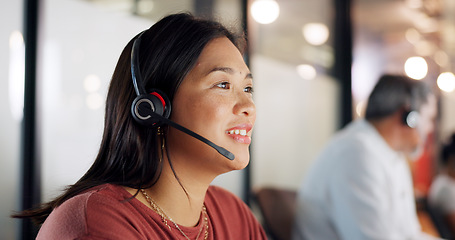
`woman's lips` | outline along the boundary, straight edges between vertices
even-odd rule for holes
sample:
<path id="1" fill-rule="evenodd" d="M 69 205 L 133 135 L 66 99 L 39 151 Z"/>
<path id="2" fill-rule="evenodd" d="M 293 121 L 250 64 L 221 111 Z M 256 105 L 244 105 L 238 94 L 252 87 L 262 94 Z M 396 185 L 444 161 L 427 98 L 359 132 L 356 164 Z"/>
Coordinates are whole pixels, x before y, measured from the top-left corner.
<path id="1" fill-rule="evenodd" d="M 243 124 L 239 125 L 226 131 L 226 135 L 227 134 L 236 141 L 240 143 L 250 144 L 251 142 L 251 137 L 246 134 L 250 131 L 251 131 L 252 127 L 252 125 L 250 124 Z"/>

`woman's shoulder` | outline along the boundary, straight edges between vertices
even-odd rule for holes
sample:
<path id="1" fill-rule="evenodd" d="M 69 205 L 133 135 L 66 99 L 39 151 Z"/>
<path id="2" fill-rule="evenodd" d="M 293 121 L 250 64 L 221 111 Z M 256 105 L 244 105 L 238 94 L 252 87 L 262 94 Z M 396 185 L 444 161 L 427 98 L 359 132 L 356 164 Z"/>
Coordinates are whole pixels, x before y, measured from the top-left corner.
<path id="1" fill-rule="evenodd" d="M 95 205 L 101 202 L 101 200 L 114 199 L 119 198 L 120 194 L 119 187 L 109 184 L 105 184 L 93 187 L 77 195 L 70 198 L 54 209 L 49 217 L 60 217 L 59 213 L 69 213 L 67 212 L 73 213 L 78 216 L 85 212 L 88 206 Z M 55 214 L 57 216 L 51 216 Z"/>
<path id="2" fill-rule="evenodd" d="M 85 221 L 95 220 L 102 217 L 117 218 L 121 219 L 127 217 L 133 209 L 141 212 L 141 209 L 137 209 L 139 204 L 135 203 L 136 199 L 127 191 L 122 186 L 111 184 L 104 184 L 92 188 L 83 193 L 76 196 L 66 201 L 61 207 L 65 210 L 71 210 L 77 207 L 85 211 Z"/>
<path id="3" fill-rule="evenodd" d="M 96 207 L 99 205 L 114 204 L 124 200 L 130 197 L 129 193 L 120 186 L 111 184 L 104 184 L 97 186 L 93 187 L 69 199 L 64 202 L 54 210 L 55 212 L 64 211 L 71 211 L 75 210 L 80 211 L 85 210 L 90 207 Z"/>
<path id="4" fill-rule="evenodd" d="M 41 227 L 38 237 L 41 239 L 54 239 L 63 236 L 70 238 L 76 238 L 88 234 L 93 223 L 103 219 L 105 220 L 98 223 L 102 226 L 102 222 L 109 222 L 109 224 L 115 224 L 115 218 L 120 219 L 125 217 L 125 213 L 128 207 L 124 204 L 126 199 L 128 199 L 128 193 L 120 186 L 108 184 L 104 184 L 92 188 L 67 200 L 53 210 Z"/>
<path id="5" fill-rule="evenodd" d="M 53 210 L 41 227 L 37 237 L 37 239 L 53 239 L 61 237 L 67 237 L 73 239 L 79 237 L 87 232 L 86 215 L 87 203 L 93 193 L 97 189 L 90 189 L 90 190 L 72 197 L 64 202 Z"/>

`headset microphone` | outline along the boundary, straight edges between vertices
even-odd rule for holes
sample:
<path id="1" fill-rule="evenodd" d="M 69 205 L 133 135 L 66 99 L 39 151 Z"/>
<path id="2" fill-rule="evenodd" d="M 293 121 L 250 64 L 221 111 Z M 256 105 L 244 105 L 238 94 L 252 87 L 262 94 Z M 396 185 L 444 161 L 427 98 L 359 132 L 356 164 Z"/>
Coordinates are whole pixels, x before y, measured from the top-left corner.
<path id="1" fill-rule="evenodd" d="M 148 127 L 156 127 L 162 124 L 166 124 L 191 136 L 199 140 L 213 148 L 219 153 L 230 160 L 234 160 L 235 155 L 224 148 L 217 145 L 200 135 L 168 119 L 171 111 L 171 105 L 169 100 L 165 94 L 159 90 L 154 89 L 149 93 L 146 92 L 145 88 L 142 84 L 143 82 L 139 70 L 139 58 L 136 53 L 139 51 L 139 47 L 141 40 L 142 32 L 141 35 L 134 41 L 131 54 L 131 71 L 134 88 L 137 95 L 132 104 L 131 111 L 133 118 L 139 123 Z"/>

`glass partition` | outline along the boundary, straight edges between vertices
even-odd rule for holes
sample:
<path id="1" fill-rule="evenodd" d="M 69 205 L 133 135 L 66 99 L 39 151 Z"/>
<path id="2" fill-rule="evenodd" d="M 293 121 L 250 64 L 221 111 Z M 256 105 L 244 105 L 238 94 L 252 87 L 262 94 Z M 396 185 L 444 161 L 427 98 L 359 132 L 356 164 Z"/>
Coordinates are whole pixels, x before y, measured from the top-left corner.
<path id="1" fill-rule="evenodd" d="M 340 95 L 340 89 L 339 82 L 331 76 L 330 71 L 334 63 L 334 51 L 333 47 L 334 35 L 334 10 L 331 1 L 326 0 L 320 1 L 301 0 L 297 1 L 263 1 L 276 3 L 269 6 L 261 6 L 261 1 L 250 1 L 250 8 L 249 35 L 251 50 L 251 67 L 255 81 L 255 100 L 257 108 L 257 121 L 253 138 L 252 154 L 253 158 L 252 167 L 252 178 L 253 188 L 268 186 L 295 189 L 299 186 L 308 166 L 326 141 L 338 127 L 339 118 L 337 109 Z M 261 12 L 265 17 L 274 16 L 273 8 L 278 12 L 275 20 L 261 19 Z"/>
<path id="2" fill-rule="evenodd" d="M 24 42 L 22 33 L 23 29 L 22 22 L 23 5 L 22 1 L 4 1 L 0 10 L 0 21 L 4 23 L 0 31 L 0 48 L 2 53 L 0 57 L 0 86 L 0 110 L 2 113 L 0 121 L 0 189 L 2 193 L 0 197 L 0 239 L 10 240 L 17 239 L 18 235 L 18 221 L 9 217 L 13 210 L 20 209 L 20 177 L 20 142 L 24 84 Z"/>

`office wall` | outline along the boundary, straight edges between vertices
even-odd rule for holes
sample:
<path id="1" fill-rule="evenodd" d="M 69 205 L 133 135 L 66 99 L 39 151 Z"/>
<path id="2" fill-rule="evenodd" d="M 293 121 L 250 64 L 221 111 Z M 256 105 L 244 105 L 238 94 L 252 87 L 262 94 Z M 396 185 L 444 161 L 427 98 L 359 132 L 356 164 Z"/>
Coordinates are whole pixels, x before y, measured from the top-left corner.
<path id="1" fill-rule="evenodd" d="M 0 194 L 0 239 L 10 240 L 16 239 L 17 233 L 17 221 L 9 217 L 13 209 L 19 209 L 19 175 L 20 157 L 19 153 L 20 145 L 20 121 L 19 117 L 21 109 L 13 109 L 16 104 L 20 105 L 22 101 L 21 96 L 14 98 L 14 93 L 21 93 L 21 82 L 15 82 L 17 85 L 10 82 L 10 77 L 12 65 L 10 60 L 16 57 L 20 60 L 21 46 L 10 48 L 10 37 L 13 32 L 22 30 L 22 1 L 15 1 L 1 0 L 0 17 L 1 26 L 0 31 L 0 69 L 0 113 L 1 111 L 0 126 L 0 190 L 2 194 Z M 22 58 L 23 56 L 23 45 L 22 47 Z M 20 54 L 15 56 L 14 52 Z M 13 86 L 17 87 L 15 92 Z"/>
<path id="2" fill-rule="evenodd" d="M 38 120 L 40 157 L 42 162 L 42 192 L 43 200 L 47 201 L 59 194 L 64 187 L 77 181 L 89 167 L 96 156 L 102 135 L 104 114 L 104 103 L 109 82 L 117 60 L 124 46 L 134 35 L 150 26 L 152 22 L 141 19 L 115 11 L 101 8 L 86 1 L 58 0 L 43 1 L 42 21 L 41 25 L 38 62 Z"/>
<path id="3" fill-rule="evenodd" d="M 259 55 L 255 55 L 252 59 L 252 70 L 255 80 L 255 91 L 254 95 L 257 108 L 257 120 L 253 136 L 252 153 L 252 173 L 253 187 L 274 186 L 290 189 L 297 189 L 311 163 L 324 144 L 337 129 L 339 120 L 338 115 L 339 83 L 334 79 L 322 74 L 311 80 L 302 79 L 297 73 L 294 66 Z"/>
<path id="4" fill-rule="evenodd" d="M 23 88 L 20 81 L 15 84 L 10 79 L 11 70 L 14 66 L 10 60 L 17 58 L 19 61 L 23 55 L 23 45 L 19 44 L 15 47 L 10 45 L 10 38 L 13 33 L 22 30 L 22 1 L 15 1 L 1 0 L 0 19 L 2 26 L 0 33 L 0 71 L 0 110 L 1 114 L 0 123 L 0 189 L 1 193 L 0 198 L 0 239 L 16 239 L 17 231 L 18 221 L 10 218 L 9 216 L 14 209 L 19 209 L 19 192 L 20 188 L 19 177 L 20 155 L 19 156 L 20 142 L 20 109 L 13 107 L 17 105 L 20 106 L 23 101 L 20 94 Z M 20 68 L 22 65 L 15 65 Z M 15 97 L 18 92 L 19 96 Z M 12 87 L 17 85 L 17 88 Z"/>

